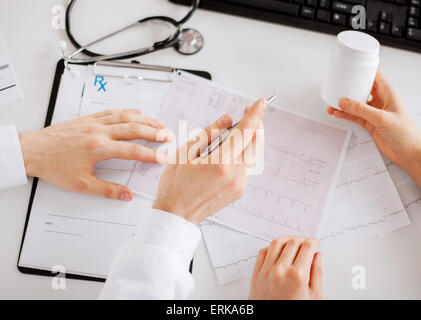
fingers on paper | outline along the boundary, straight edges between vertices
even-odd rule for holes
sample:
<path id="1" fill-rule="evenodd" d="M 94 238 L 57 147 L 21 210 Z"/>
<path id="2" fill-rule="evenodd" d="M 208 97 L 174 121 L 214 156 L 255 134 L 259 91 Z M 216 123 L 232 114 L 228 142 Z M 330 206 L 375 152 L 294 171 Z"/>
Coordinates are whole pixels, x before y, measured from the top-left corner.
<path id="1" fill-rule="evenodd" d="M 143 116 L 141 111 L 137 109 L 115 109 L 113 110 L 109 110 L 93 114 L 87 117 L 95 118 L 102 123 L 106 125 L 118 124 L 129 123 L 135 123 L 142 124 L 159 129 L 166 127 L 163 123 L 158 120 L 144 116 Z"/>
<path id="2" fill-rule="evenodd" d="M 322 253 L 318 252 L 314 255 L 311 267 L 310 275 L 310 279 L 309 283 L 310 289 L 317 292 L 321 292 L 322 288 L 322 278 L 323 274 L 322 267 Z"/>
<path id="3" fill-rule="evenodd" d="M 297 255 L 300 248 L 300 246 L 303 240 L 303 238 L 291 237 L 288 241 L 285 246 L 279 258 L 277 263 L 278 265 L 282 265 L 287 267 L 293 264 L 294 261 Z"/>
<path id="4" fill-rule="evenodd" d="M 260 250 L 258 255 L 256 261 L 253 273 L 253 277 L 256 277 L 258 273 L 262 270 L 263 265 L 267 256 L 267 254 L 269 249 L 268 247 Z"/>
<path id="5" fill-rule="evenodd" d="M 114 159 L 133 160 L 145 162 L 158 163 L 163 164 L 167 163 L 168 159 L 166 154 L 162 152 L 148 148 L 144 146 L 134 143 L 116 141 L 112 141 L 107 149 L 108 150 L 104 150 L 105 156 L 108 159 Z"/>
<path id="6" fill-rule="evenodd" d="M 268 251 L 263 266 L 264 269 L 267 270 L 271 269 L 275 265 L 282 253 L 286 245 L 290 238 L 291 237 L 282 237 L 272 241 L 268 249 Z"/>
<path id="7" fill-rule="evenodd" d="M 159 128 L 154 127 L 139 123 L 132 122 L 130 123 L 123 123 L 115 124 L 107 126 L 107 130 L 109 133 L 111 139 L 116 140 L 144 140 L 162 142 L 166 142 L 174 140 L 175 136 L 174 132 L 172 130 Z"/>
<path id="8" fill-rule="evenodd" d="M 92 176 L 88 178 L 84 185 L 84 190 L 80 190 L 80 192 L 99 196 L 111 199 L 126 201 L 132 200 L 133 196 L 132 192 L 125 186 L 118 184 L 104 181 Z"/>
<path id="9" fill-rule="evenodd" d="M 303 274 L 309 277 L 315 253 L 318 247 L 319 243 L 318 239 L 306 239 L 301 242 L 299 250 L 293 264 L 295 267 L 301 270 Z M 309 278 L 305 280 L 309 282 Z"/>

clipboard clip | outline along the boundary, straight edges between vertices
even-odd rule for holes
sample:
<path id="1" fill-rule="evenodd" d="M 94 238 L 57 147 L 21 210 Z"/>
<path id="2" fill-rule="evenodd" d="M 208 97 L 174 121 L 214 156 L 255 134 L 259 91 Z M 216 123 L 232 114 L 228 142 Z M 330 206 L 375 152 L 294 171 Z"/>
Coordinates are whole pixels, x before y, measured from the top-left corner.
<path id="1" fill-rule="evenodd" d="M 173 67 L 153 65 L 142 64 L 136 60 L 131 62 L 105 61 L 98 61 L 93 64 L 93 72 L 95 76 L 109 77 L 120 78 L 128 80 L 132 79 L 136 80 L 160 82 L 169 83 L 173 82 L 174 75 L 179 71 Z M 146 76 L 137 75 L 131 74 L 121 74 L 105 73 L 99 71 L 100 67 L 111 67 L 133 69 L 142 70 L 159 71 L 163 73 L 168 73 L 169 75 L 168 79 L 164 78 L 154 78 Z"/>

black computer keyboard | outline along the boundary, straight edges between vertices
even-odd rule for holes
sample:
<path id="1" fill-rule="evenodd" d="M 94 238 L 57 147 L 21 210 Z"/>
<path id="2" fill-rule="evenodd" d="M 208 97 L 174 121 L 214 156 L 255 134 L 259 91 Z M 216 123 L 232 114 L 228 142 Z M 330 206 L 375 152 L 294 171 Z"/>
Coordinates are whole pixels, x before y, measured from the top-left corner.
<path id="1" fill-rule="evenodd" d="M 200 8 L 241 16 L 273 22 L 326 33 L 336 34 L 343 30 L 352 29 L 352 8 L 356 5 L 363 5 L 366 10 L 366 30 L 360 30 L 374 35 L 382 44 L 418 52 L 421 52 L 421 0 L 300 0 L 201 0 Z M 173 2 L 183 4 L 191 4 L 192 0 L 169 0 Z"/>

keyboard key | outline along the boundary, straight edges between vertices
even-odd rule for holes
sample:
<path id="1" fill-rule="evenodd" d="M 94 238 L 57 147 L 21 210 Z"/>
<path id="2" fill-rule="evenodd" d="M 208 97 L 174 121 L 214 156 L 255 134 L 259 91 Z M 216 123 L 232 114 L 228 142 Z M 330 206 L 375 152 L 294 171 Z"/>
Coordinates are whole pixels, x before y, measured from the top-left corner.
<path id="1" fill-rule="evenodd" d="M 345 0 L 346 2 L 351 3 L 357 5 L 363 5 L 365 4 L 365 0 Z"/>
<path id="2" fill-rule="evenodd" d="M 301 16 L 310 19 L 314 19 L 315 13 L 315 9 L 313 8 L 303 6 L 301 10 Z"/>
<path id="3" fill-rule="evenodd" d="M 396 0 L 396 2 L 395 0 L 396 4 L 401 5 L 406 5 L 407 1 L 405 0 Z"/>
<path id="4" fill-rule="evenodd" d="M 299 4 L 304 5 L 305 1 L 306 0 L 295 0 L 292 2 Z"/>
<path id="5" fill-rule="evenodd" d="M 343 12 L 347 13 L 351 13 L 353 5 L 351 4 L 339 1 L 334 1 L 332 5 L 332 9 L 335 11 Z"/>
<path id="6" fill-rule="evenodd" d="M 388 35 L 390 32 L 390 24 L 385 22 L 380 22 L 379 27 L 379 33 Z"/>
<path id="7" fill-rule="evenodd" d="M 329 9 L 330 2 L 328 1 L 330 0 L 320 0 L 319 5 L 320 8 L 325 9 Z"/>
<path id="8" fill-rule="evenodd" d="M 421 0 L 410 0 L 410 5 L 416 7 L 421 7 Z"/>
<path id="9" fill-rule="evenodd" d="M 333 16 L 332 21 L 333 23 L 338 25 L 345 26 L 346 24 L 346 15 L 344 14 L 338 13 L 334 13 Z"/>
<path id="10" fill-rule="evenodd" d="M 419 17 L 420 9 L 416 7 L 412 6 L 409 9 L 409 16 L 411 16 L 417 18 Z"/>
<path id="11" fill-rule="evenodd" d="M 402 33 L 402 28 L 400 26 L 393 24 L 391 29 L 391 33 L 392 35 L 397 37 L 401 37 Z"/>
<path id="12" fill-rule="evenodd" d="M 299 11 L 300 7 L 298 4 L 282 2 L 273 0 L 261 0 L 257 1 L 253 0 L 229 0 L 233 3 L 236 3 L 243 6 L 267 10 L 290 15 L 297 16 L 299 15 Z"/>
<path id="13" fill-rule="evenodd" d="M 317 13 L 316 18 L 317 20 L 323 22 L 327 22 L 327 24 L 330 20 L 330 12 L 325 10 L 318 10 Z"/>
<path id="14" fill-rule="evenodd" d="M 410 27 L 414 27 L 416 28 L 418 23 L 417 19 L 416 19 L 413 17 L 409 17 L 408 20 L 408 26 Z"/>
<path id="15" fill-rule="evenodd" d="M 373 32 L 377 32 L 377 21 L 373 20 L 367 20 L 366 25 L 367 30 Z"/>
<path id="16" fill-rule="evenodd" d="M 381 11 L 380 14 L 380 20 L 385 22 L 390 23 L 392 22 L 392 14 L 384 11 Z"/>
<path id="17" fill-rule="evenodd" d="M 317 7 L 317 0 L 306 0 L 307 5 L 311 7 Z"/>
<path id="18" fill-rule="evenodd" d="M 407 38 L 411 40 L 420 41 L 421 43 L 421 29 L 408 28 L 407 33 Z"/>

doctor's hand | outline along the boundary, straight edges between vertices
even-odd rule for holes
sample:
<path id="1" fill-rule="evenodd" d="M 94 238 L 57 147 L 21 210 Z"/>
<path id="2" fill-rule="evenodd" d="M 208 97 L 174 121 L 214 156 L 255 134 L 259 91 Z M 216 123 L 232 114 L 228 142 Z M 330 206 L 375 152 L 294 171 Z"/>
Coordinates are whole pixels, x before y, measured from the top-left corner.
<path id="1" fill-rule="evenodd" d="M 199 150 L 203 149 L 207 145 L 224 130 L 229 129 L 232 125 L 232 120 L 229 115 L 225 115 L 202 132 L 194 141 L 190 141 L 178 150 L 174 164 L 169 164 L 161 176 L 159 183 L 157 199 L 154 204 L 154 208 L 169 212 L 184 218 L 195 224 L 199 224 L 203 220 L 240 198 L 246 189 L 249 179 L 248 170 L 255 165 L 258 155 L 258 150 L 263 146 L 263 131 L 262 118 L 268 103 L 262 99 L 255 103 L 251 108 L 247 108 L 243 119 L 237 128 L 232 131 L 230 137 L 218 148 L 205 158 L 201 158 Z M 183 154 L 187 154 L 184 161 L 182 161 Z"/>
<path id="2" fill-rule="evenodd" d="M 131 191 L 125 186 L 100 180 L 94 176 L 94 164 L 100 161 L 115 158 L 129 160 L 135 160 L 147 162 L 166 162 L 166 155 L 134 143 L 124 142 L 120 140 L 134 140 L 139 139 L 163 142 L 170 140 L 173 136 L 171 132 L 165 129 L 163 125 L 156 120 L 142 116 L 141 112 L 137 110 L 112 110 L 86 116 L 48 127 L 42 130 L 20 134 L 20 140 L 27 176 L 37 177 L 57 187 L 71 191 L 101 196 L 113 199 L 129 201 L 133 196 Z"/>
<path id="3" fill-rule="evenodd" d="M 269 248 L 262 249 L 257 258 L 252 278 L 250 295 L 250 299 L 259 300 L 313 300 L 322 298 L 322 271 L 321 254 L 316 252 L 318 245 L 318 239 L 311 239 L 288 237 L 284 237 L 279 239 L 273 240 Z"/>
<path id="4" fill-rule="evenodd" d="M 378 71 L 371 94 L 373 99 L 366 104 L 346 99 L 342 99 L 339 103 L 341 110 L 334 109 L 332 106 L 327 109 L 328 113 L 338 118 L 345 119 L 355 123 L 366 129 L 371 135 L 374 141 L 381 152 L 392 161 L 411 174 L 421 187 L 421 132 L 411 118 L 402 101 L 398 95 L 388 83 L 382 74 Z"/>

